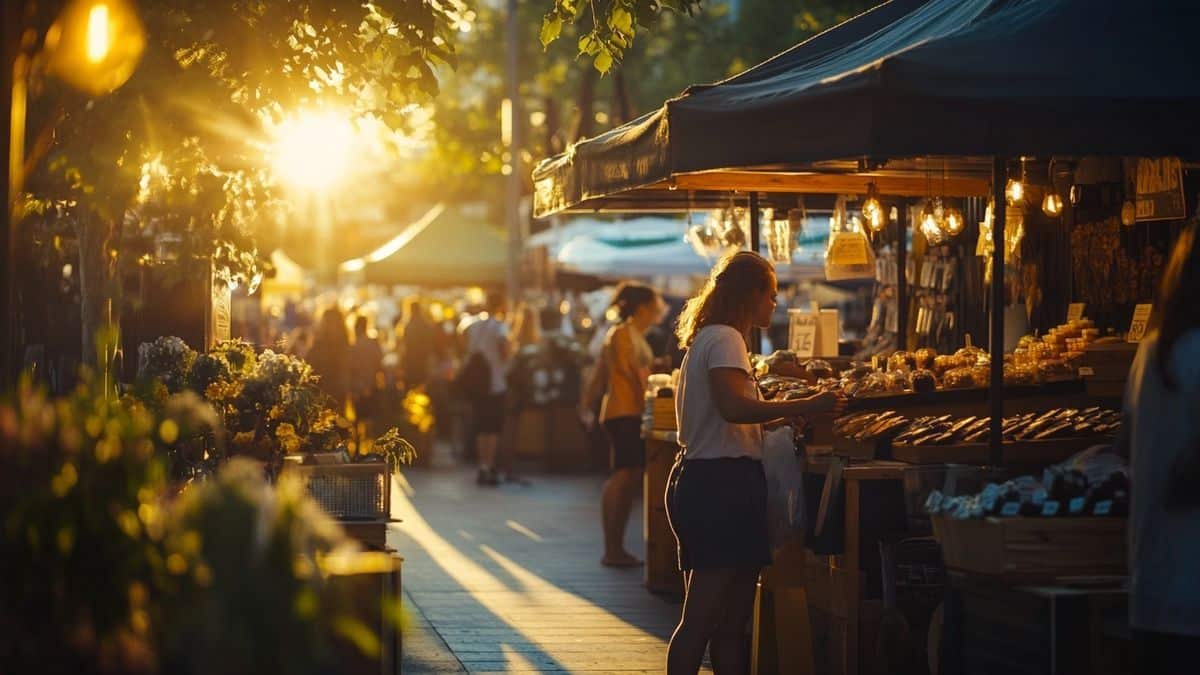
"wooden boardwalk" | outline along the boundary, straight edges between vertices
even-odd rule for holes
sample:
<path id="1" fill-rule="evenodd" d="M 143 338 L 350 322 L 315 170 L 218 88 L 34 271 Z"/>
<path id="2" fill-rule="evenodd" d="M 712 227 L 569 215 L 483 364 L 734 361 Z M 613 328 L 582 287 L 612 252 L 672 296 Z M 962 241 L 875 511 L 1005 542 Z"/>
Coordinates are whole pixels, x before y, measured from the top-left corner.
<path id="1" fill-rule="evenodd" d="M 404 637 L 404 673 L 573 672 L 612 673 L 663 673 L 667 640 L 679 616 L 679 601 L 650 594 L 642 584 L 642 569 L 614 570 L 599 566 L 601 551 L 599 502 L 602 477 L 533 476 L 531 486 L 508 484 L 489 489 L 476 488 L 471 471 L 460 469 L 407 470 L 393 490 L 393 515 L 405 522 L 391 527 L 389 541 L 404 557 L 403 579 L 406 604 L 412 623 Z M 639 503 L 630 527 L 627 546 L 638 554 L 643 550 Z"/>

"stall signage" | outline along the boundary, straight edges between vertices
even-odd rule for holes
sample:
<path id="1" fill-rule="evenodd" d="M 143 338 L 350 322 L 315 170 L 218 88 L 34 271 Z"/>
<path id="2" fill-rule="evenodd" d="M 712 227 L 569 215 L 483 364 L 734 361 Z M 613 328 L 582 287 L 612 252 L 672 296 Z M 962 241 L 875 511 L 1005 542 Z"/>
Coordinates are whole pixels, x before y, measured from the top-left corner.
<path id="1" fill-rule="evenodd" d="M 211 292 L 211 335 L 214 342 L 229 340 L 231 336 L 231 325 L 232 303 L 231 293 L 227 284 L 222 280 L 214 277 Z"/>
<path id="2" fill-rule="evenodd" d="M 1144 337 L 1152 310 L 1152 303 L 1136 304 L 1133 314 L 1126 342 L 1135 343 L 1139 342 Z"/>
<path id="3" fill-rule="evenodd" d="M 1165 158 L 1138 158 L 1136 170 L 1136 221 L 1172 220 L 1186 218 L 1186 210 L 1183 190 L 1181 162 L 1179 158 L 1169 157 Z"/>
<path id="4" fill-rule="evenodd" d="M 1068 307 L 1067 322 L 1076 321 L 1083 318 L 1086 305 L 1086 303 L 1070 303 Z"/>
<path id="5" fill-rule="evenodd" d="M 816 314 L 792 309 L 789 313 L 789 349 L 802 358 L 810 358 L 815 354 L 818 327 Z"/>
<path id="6" fill-rule="evenodd" d="M 827 259 L 831 264 L 842 265 L 866 265 L 870 263 L 868 251 L 869 244 L 865 236 L 835 236 L 831 241 L 827 255 Z"/>

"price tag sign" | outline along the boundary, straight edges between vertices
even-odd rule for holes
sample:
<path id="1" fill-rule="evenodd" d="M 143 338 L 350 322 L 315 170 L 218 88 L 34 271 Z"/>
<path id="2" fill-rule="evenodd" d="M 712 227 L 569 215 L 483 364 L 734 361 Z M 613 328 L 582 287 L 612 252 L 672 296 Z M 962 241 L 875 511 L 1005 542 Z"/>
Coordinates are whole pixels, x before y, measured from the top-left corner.
<path id="1" fill-rule="evenodd" d="M 1090 367 L 1080 367 L 1078 373 L 1080 378 L 1091 377 L 1095 375 L 1094 369 Z"/>
<path id="2" fill-rule="evenodd" d="M 789 314 L 789 350 L 795 353 L 799 358 L 810 358 L 815 354 L 817 331 L 817 315 L 810 313 L 792 310 Z"/>
<path id="3" fill-rule="evenodd" d="M 1133 313 L 1129 331 L 1127 335 L 1127 342 L 1132 343 L 1137 343 L 1144 337 L 1152 310 L 1152 304 L 1147 303 L 1136 305 Z"/>
<path id="4" fill-rule="evenodd" d="M 1068 309 L 1067 318 L 1067 322 L 1079 320 L 1083 318 L 1086 305 L 1086 303 L 1070 303 Z"/>

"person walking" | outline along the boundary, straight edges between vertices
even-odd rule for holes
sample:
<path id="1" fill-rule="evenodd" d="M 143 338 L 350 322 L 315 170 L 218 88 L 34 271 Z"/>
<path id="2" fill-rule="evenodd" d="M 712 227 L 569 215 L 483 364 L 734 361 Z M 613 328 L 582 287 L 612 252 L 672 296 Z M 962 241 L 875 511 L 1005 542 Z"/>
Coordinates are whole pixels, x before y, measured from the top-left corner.
<path id="1" fill-rule="evenodd" d="M 824 393 L 796 400 L 768 402 L 760 400 L 747 349 L 752 327 L 769 327 L 778 292 L 776 277 L 770 263 L 756 253 L 742 251 L 726 257 L 717 263 L 703 289 L 686 304 L 676 327 L 680 345 L 686 349 L 676 400 L 681 450 L 669 477 L 665 500 L 669 522 L 677 540 L 679 563 L 685 579 L 685 599 L 679 623 L 672 636 L 667 653 L 667 675 L 697 674 L 707 646 L 716 673 L 727 675 L 749 672 L 749 661 L 745 629 L 753 608 L 756 583 L 760 569 L 771 562 L 766 519 L 766 480 L 761 460 L 764 423 L 807 416 L 838 414 L 846 405 L 840 394 Z"/>
<path id="2" fill-rule="evenodd" d="M 641 433 L 645 386 L 655 357 L 644 335 L 648 329 L 662 320 L 666 308 L 658 293 L 650 287 L 636 283 L 624 283 L 616 291 L 612 305 L 618 315 L 618 323 L 609 328 L 605 338 L 597 372 L 581 404 L 581 413 L 591 410 L 599 389 L 603 386 L 600 420 L 609 440 L 611 473 L 602 490 L 601 504 L 604 551 L 601 564 L 613 567 L 630 567 L 644 563 L 624 548 L 625 533 L 635 498 L 641 490 L 645 461 L 645 448 Z"/>
<path id="3" fill-rule="evenodd" d="M 484 312 L 464 322 L 461 328 L 466 357 L 457 378 L 459 392 L 468 398 L 472 409 L 478 466 L 477 483 L 481 485 L 494 486 L 499 484 L 496 461 L 504 421 L 508 363 L 510 354 L 507 325 L 501 320 L 504 310 L 504 298 L 498 294 L 489 292 Z"/>
<path id="4" fill-rule="evenodd" d="M 406 300 L 404 304 L 403 317 L 399 332 L 402 349 L 401 363 L 406 387 L 411 388 L 423 386 L 428 382 L 434 357 L 437 330 L 430 319 L 420 298 L 413 297 Z"/>
<path id="5" fill-rule="evenodd" d="M 349 362 L 349 378 L 351 399 L 357 419 L 365 425 L 362 431 L 367 431 L 375 412 L 376 394 L 378 390 L 377 377 L 382 371 L 383 351 L 379 341 L 370 331 L 368 318 L 361 314 L 356 317 L 354 325 L 354 342 L 350 349 Z"/>
<path id="6" fill-rule="evenodd" d="M 315 329 L 311 346 L 303 356 L 320 378 L 318 386 L 335 401 L 334 409 L 340 414 L 344 414 L 351 387 L 349 374 L 350 342 L 344 315 L 340 309 L 335 306 L 327 308 L 322 314 Z"/>
<path id="7" fill-rule="evenodd" d="M 1141 674 L 1194 673 L 1194 656 L 1200 648 L 1200 291 L 1200 239 L 1195 222 L 1180 234 L 1163 276 L 1150 333 L 1141 341 L 1127 383 L 1123 437 L 1129 442 L 1131 477 L 1131 510 L 1129 522 L 1130 590 L 1130 620 Z"/>

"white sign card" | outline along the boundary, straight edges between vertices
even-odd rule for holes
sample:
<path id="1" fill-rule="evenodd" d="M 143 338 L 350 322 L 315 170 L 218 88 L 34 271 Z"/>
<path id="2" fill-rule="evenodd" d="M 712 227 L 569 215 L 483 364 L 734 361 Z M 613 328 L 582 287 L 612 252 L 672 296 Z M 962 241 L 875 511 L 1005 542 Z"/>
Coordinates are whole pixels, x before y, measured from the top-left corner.
<path id="1" fill-rule="evenodd" d="M 1067 318 L 1067 322 L 1079 320 L 1083 318 L 1086 305 L 1086 303 L 1070 303 L 1068 309 Z"/>
<path id="2" fill-rule="evenodd" d="M 817 314 L 795 310 L 789 310 L 789 350 L 802 358 L 811 358 L 815 354 L 817 338 Z"/>
<path id="3" fill-rule="evenodd" d="M 1152 303 L 1136 304 L 1133 314 L 1126 342 L 1137 343 L 1144 337 L 1152 311 Z"/>

